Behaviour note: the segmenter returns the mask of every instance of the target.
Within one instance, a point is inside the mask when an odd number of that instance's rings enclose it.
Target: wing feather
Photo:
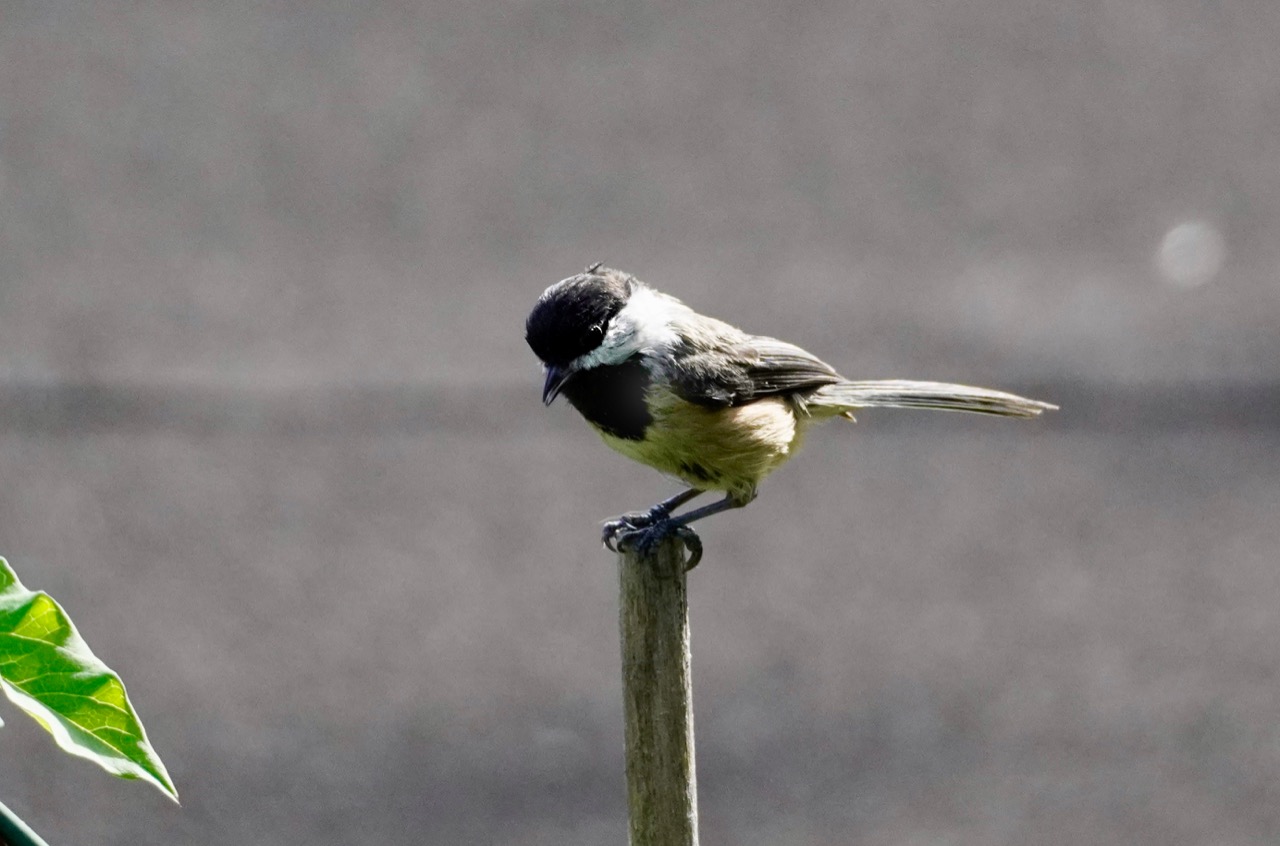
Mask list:
[[[713,407],[739,406],[763,397],[795,393],[845,381],[832,367],[798,346],[769,337],[735,332],[719,334],[711,344],[689,344],[670,370],[670,377],[677,394],[690,402]]]

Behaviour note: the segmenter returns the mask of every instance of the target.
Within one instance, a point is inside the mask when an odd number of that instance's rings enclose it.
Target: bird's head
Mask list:
[[[526,340],[546,368],[543,401],[549,405],[575,374],[594,367],[617,365],[671,336],[662,309],[653,309],[654,298],[663,298],[628,274],[596,263],[584,272],[555,283],[542,294],[526,321]]]

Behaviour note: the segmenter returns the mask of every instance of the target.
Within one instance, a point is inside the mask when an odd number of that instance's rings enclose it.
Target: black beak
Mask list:
[[[573,374],[571,369],[563,369],[553,365],[546,365],[546,376],[542,397],[545,405],[549,406],[559,394],[564,385]]]

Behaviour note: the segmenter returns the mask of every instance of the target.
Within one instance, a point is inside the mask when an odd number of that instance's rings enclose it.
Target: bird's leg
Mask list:
[[[753,490],[746,494],[727,494],[724,499],[675,517],[668,517],[669,510],[694,497],[688,492],[659,505],[665,505],[676,500],[660,518],[644,527],[638,527],[606,539],[606,546],[614,549],[609,540],[618,545],[635,544],[641,552],[651,551],[656,544],[667,537],[675,535],[684,543],[689,553],[689,558],[686,564],[686,573],[699,563],[703,553],[702,543],[698,535],[688,524],[712,515],[747,505],[755,498],[757,492]]]
[[[669,518],[672,511],[705,492],[701,489],[689,488],[651,507],[648,511],[627,513],[605,523],[602,530],[602,543],[611,551],[617,552],[617,542],[626,536],[647,528]]]
[[[723,499],[672,518],[672,522],[684,526],[690,523],[721,512],[746,506],[756,498],[756,491],[752,490],[746,495],[730,493]]]

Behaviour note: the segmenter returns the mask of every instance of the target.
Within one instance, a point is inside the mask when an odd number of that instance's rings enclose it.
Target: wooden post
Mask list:
[[[697,815],[689,635],[684,544],[673,537],[662,542],[648,554],[640,554],[629,547],[619,553],[620,579],[620,615],[625,723],[626,776],[628,789],[630,846],[697,846]]]

